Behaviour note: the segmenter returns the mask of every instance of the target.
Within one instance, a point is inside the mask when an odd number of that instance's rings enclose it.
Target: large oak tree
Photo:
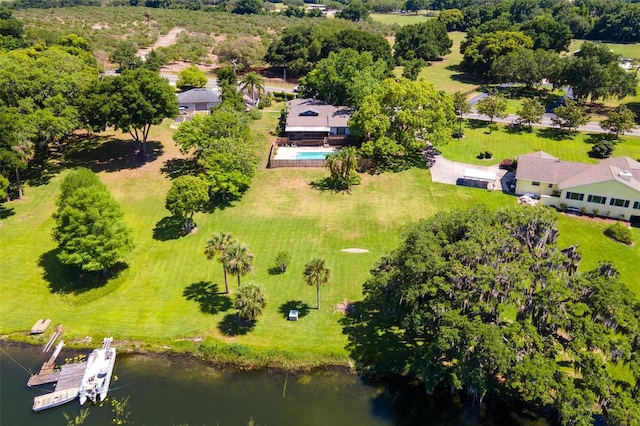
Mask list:
[[[107,126],[113,126],[121,131],[130,133],[135,142],[139,143],[142,157],[146,162],[146,143],[151,126],[160,124],[164,118],[173,117],[178,114],[177,98],[173,89],[166,80],[154,72],[144,68],[124,71],[121,76],[108,76],[88,90],[82,103],[83,113],[87,125],[95,131],[102,131]]]
[[[400,247],[379,261],[364,286],[364,300],[343,323],[350,340],[351,355],[362,374],[398,373],[421,379],[428,393],[464,391],[481,400],[487,396],[520,399],[531,403],[556,407],[563,425],[592,424],[594,414],[601,413],[610,424],[635,424],[640,417],[640,329],[638,300],[617,277],[617,272],[611,264],[601,263],[591,271],[580,268],[581,257],[575,246],[562,249],[557,244],[559,234],[555,212],[545,208],[521,208],[493,211],[483,208],[443,213],[415,225],[407,231]],[[614,370],[625,371],[625,375],[615,374]]]

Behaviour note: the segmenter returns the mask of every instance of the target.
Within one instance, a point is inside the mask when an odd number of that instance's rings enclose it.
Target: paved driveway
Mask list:
[[[493,182],[493,186],[489,185],[489,189],[508,189],[503,187],[509,181],[508,177],[503,179],[507,172],[505,170],[499,169],[498,165],[490,166],[480,166],[471,164],[456,162],[449,160],[439,155],[436,158],[435,164],[430,169],[433,182],[457,185],[464,176],[465,169],[472,169],[492,172],[496,173],[497,178],[495,182]]]

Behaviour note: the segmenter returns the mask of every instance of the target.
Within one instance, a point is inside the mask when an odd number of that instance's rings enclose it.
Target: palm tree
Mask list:
[[[328,155],[326,159],[326,166],[329,170],[331,174],[331,179],[336,190],[349,190],[351,185],[358,184],[360,179],[356,172],[358,165],[357,161],[358,161],[357,151],[355,147],[346,147],[335,153]]]
[[[254,72],[249,72],[242,78],[241,83],[241,90],[247,90],[251,95],[252,100],[255,106],[256,102],[255,97],[255,93],[257,90],[258,96],[264,92],[264,80],[258,73]]]
[[[320,309],[320,287],[325,286],[329,281],[331,274],[330,270],[326,266],[325,259],[315,258],[305,265],[304,272],[303,271],[305,282],[310,286],[316,286],[317,304],[317,309]]]
[[[260,286],[252,282],[238,290],[235,295],[235,305],[239,317],[246,320],[253,320],[262,313],[266,305],[266,299],[264,289]]]
[[[225,254],[230,246],[236,243],[230,233],[220,232],[212,235],[212,237],[207,243],[205,250],[206,259],[213,259],[217,254],[219,257],[218,259],[222,265],[223,269],[226,293],[229,294],[228,274],[227,265],[225,261]]]
[[[230,274],[237,276],[239,289],[241,286],[241,277],[252,271],[253,267],[254,255],[249,250],[247,245],[236,242],[229,246],[223,256],[223,260]]]

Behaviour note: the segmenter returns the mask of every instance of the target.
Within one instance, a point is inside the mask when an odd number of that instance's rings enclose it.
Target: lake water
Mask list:
[[[545,425],[546,422],[498,407],[491,411],[455,400],[433,401],[414,389],[392,389],[364,384],[357,376],[338,369],[321,369],[310,373],[250,372],[227,372],[208,366],[196,359],[170,356],[151,356],[119,354],[117,359],[108,399],[129,397],[130,421],[136,425],[246,425],[253,418],[256,425],[284,426],[291,425],[329,425],[333,426],[380,425],[485,425],[512,424]],[[36,372],[50,354],[42,354],[40,347],[0,343],[0,426],[13,426],[66,425],[64,413],[75,417],[81,411],[77,400],[62,406],[36,413],[32,412],[33,397],[53,390],[52,384],[30,389],[26,385],[29,375],[23,368]],[[103,406],[89,404],[91,412],[84,425],[108,425],[114,416],[107,400]],[[64,350],[58,358],[59,362],[78,353]],[[80,352],[87,355],[90,350]]]

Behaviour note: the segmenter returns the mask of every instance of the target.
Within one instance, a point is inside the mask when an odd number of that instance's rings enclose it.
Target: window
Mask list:
[[[553,184],[549,183],[548,186],[548,188],[552,188],[553,186]]]
[[[567,192],[565,198],[568,199],[574,200],[583,201],[584,197],[584,194],[581,193]]]
[[[630,202],[629,200],[620,199],[612,198],[609,204],[612,206],[621,207],[628,207]]]
[[[532,186],[540,186],[540,182],[536,181],[532,181]]]
[[[337,129],[336,127],[336,134],[341,135],[345,135],[346,133],[346,128],[342,127],[338,127]]]
[[[593,195],[589,195],[587,201],[591,203],[601,204],[605,204],[607,198],[602,196]]]
[[[633,209],[640,209],[640,201],[635,201],[633,204]]]

